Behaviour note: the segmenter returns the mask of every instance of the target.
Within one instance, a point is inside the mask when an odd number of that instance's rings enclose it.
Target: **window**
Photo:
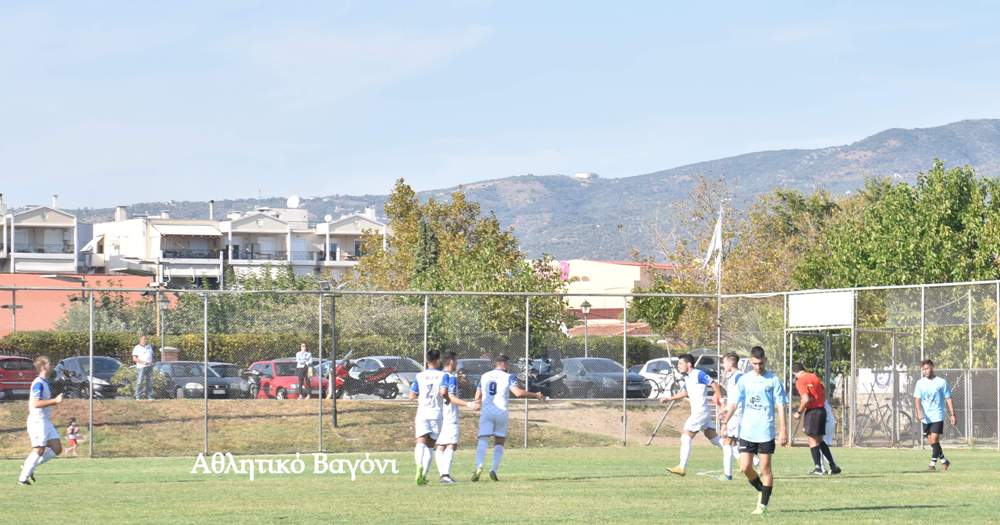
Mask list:
[[[363,242],[360,240],[355,240],[354,243],[354,256],[357,257],[361,257],[363,254]]]
[[[329,260],[337,260],[337,256],[338,244],[334,242],[328,243],[329,256]]]
[[[0,361],[0,368],[7,370],[33,370],[33,362],[29,359],[4,359]]]

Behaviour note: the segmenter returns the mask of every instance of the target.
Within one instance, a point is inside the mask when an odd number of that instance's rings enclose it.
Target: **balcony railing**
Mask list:
[[[221,250],[210,249],[206,250],[188,249],[164,249],[161,256],[165,259],[218,259]]]
[[[287,252],[283,251],[234,251],[232,258],[234,260],[261,261],[283,261],[287,259]]]
[[[18,243],[14,245],[14,253],[21,253],[54,254],[70,254],[74,253],[74,248],[72,244],[40,244]]]
[[[318,260],[319,253],[312,251],[291,251],[291,261],[314,261]]]

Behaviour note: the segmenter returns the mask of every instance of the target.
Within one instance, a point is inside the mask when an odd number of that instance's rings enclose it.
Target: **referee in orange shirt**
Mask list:
[[[806,371],[801,363],[795,363],[792,368],[793,373],[796,378],[796,389],[801,397],[798,409],[794,415],[795,419],[804,418],[804,431],[808,437],[810,450],[815,467],[811,474],[822,476],[824,473],[822,465],[821,454],[826,458],[830,465],[830,474],[840,474],[841,470],[834,460],[830,449],[823,439],[826,427],[825,390],[821,380],[816,374]]]

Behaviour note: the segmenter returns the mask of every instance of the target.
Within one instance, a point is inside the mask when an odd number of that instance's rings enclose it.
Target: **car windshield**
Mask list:
[[[94,361],[94,367],[97,374],[108,373],[113,374],[120,368],[121,363],[115,359],[106,357],[99,358],[95,356]],[[89,360],[81,360],[81,364],[84,374],[89,374]]]
[[[223,377],[240,377],[242,371],[240,367],[236,365],[213,365],[209,368],[220,376]]]
[[[407,358],[384,358],[380,360],[385,367],[394,367],[398,372],[407,373],[417,373],[421,372],[420,366],[414,360]]]
[[[459,367],[462,370],[468,373],[481,374],[485,373],[493,369],[493,364],[488,360],[466,360],[460,362]]]
[[[171,363],[171,372],[173,377],[191,377],[204,376],[205,372],[203,366],[199,363]],[[209,368],[209,376],[214,377],[219,377],[218,374]]]
[[[33,370],[33,365],[31,360],[27,359],[4,359],[0,361],[0,368],[7,370]]]
[[[597,373],[622,373],[622,367],[613,361],[601,359],[588,359],[582,361],[584,367],[587,371]]]

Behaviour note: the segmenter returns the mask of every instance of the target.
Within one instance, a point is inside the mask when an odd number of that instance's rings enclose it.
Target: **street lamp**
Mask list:
[[[591,305],[588,301],[584,300],[580,305],[582,314],[584,315],[584,331],[585,357],[589,357],[588,324]]]

